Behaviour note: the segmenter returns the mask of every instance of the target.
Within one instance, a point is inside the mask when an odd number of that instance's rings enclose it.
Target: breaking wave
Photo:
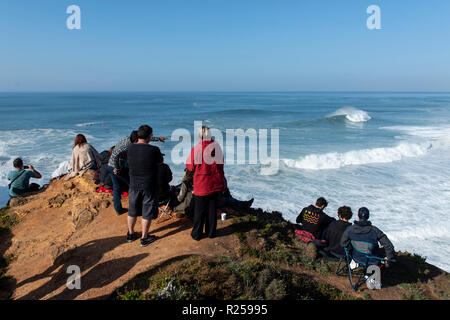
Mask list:
[[[366,122],[373,118],[365,111],[349,106],[348,107],[344,107],[337,110],[331,114],[326,117],[329,118],[343,116],[349,121],[354,122]]]
[[[282,159],[283,163],[288,167],[301,169],[312,170],[337,169],[341,168],[345,166],[370,164],[377,163],[388,163],[401,160],[408,157],[416,157],[424,155],[430,151],[434,147],[432,143],[423,143],[419,144],[413,143],[402,143],[395,147],[355,150],[343,153],[334,152],[323,154],[312,154],[296,159]]]

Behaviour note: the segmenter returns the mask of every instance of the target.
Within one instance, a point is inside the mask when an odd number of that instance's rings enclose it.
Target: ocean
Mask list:
[[[282,212],[285,218],[293,222],[301,209],[322,195],[330,202],[325,211],[336,218],[338,206],[347,205],[351,207],[355,218],[359,206],[368,207],[371,213],[371,221],[388,235],[397,250],[406,250],[427,257],[427,261],[450,272],[449,234],[450,228],[450,93],[330,93],[324,92],[274,93],[68,93],[0,93],[0,206],[6,205],[8,196],[6,176],[15,157],[22,157],[26,164],[30,163],[45,176],[39,183],[47,183],[53,173],[63,161],[69,160],[75,135],[82,132],[99,152],[110,148],[121,138],[143,123],[153,127],[155,135],[170,137],[174,129],[185,129],[193,133],[195,120],[224,133],[228,129],[279,129],[279,169],[274,175],[260,175],[261,164],[225,164],[225,172],[231,192],[236,198],[244,200],[255,198],[254,207]],[[171,151],[179,141],[156,143],[166,155],[166,162],[171,166],[174,176],[173,184],[178,184],[183,174],[184,165],[171,162]]]

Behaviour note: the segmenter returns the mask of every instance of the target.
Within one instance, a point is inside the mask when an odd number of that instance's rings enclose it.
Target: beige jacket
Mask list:
[[[95,164],[98,169],[101,165],[99,154],[93,146],[88,143],[84,143],[84,144],[74,147],[72,153],[72,157],[70,163],[70,173],[64,178],[67,180],[77,175],[82,176],[88,169],[92,168]]]

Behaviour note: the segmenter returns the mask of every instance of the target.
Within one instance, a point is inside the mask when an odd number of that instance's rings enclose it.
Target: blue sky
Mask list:
[[[36,1],[14,0],[0,0],[0,91],[302,91],[450,91],[450,1],[364,0],[321,1],[207,0],[112,1],[102,0],[44,0]],[[81,30],[67,30],[66,25],[66,9],[71,3],[81,7]],[[381,7],[381,30],[368,30],[366,26],[367,8],[371,3]]]

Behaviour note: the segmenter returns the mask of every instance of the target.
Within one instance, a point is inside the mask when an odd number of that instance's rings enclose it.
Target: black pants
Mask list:
[[[195,205],[194,214],[194,223],[191,235],[193,239],[200,240],[203,234],[203,229],[205,226],[205,232],[206,236],[211,238],[215,236],[216,232],[217,224],[216,205],[219,193],[214,193],[207,196],[194,196]]]

